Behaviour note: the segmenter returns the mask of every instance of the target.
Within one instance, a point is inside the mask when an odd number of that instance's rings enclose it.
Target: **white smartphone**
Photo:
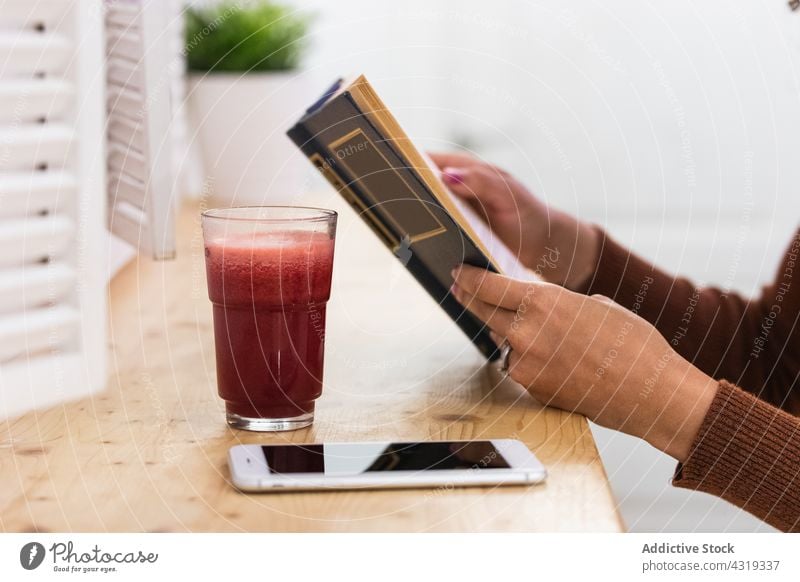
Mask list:
[[[261,445],[238,445],[229,449],[229,463],[233,485],[244,491],[267,492],[294,490],[386,488],[490,486],[540,483],[546,478],[546,470],[532,452],[519,440],[495,439],[472,441],[399,442],[355,442],[315,444]]]

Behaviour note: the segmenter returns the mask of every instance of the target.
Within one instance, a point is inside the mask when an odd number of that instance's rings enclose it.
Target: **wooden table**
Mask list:
[[[619,531],[622,525],[585,418],[539,406],[521,387],[508,380],[504,382],[371,233],[334,195],[318,201],[341,211],[336,253],[333,296],[329,307],[325,385],[313,427],[295,432],[263,434],[228,429],[224,421],[223,405],[216,395],[211,311],[207,295],[197,206],[190,205],[180,213],[178,260],[156,264],[145,258],[127,265],[110,284],[109,342],[112,372],[105,393],[0,424],[0,531]],[[319,493],[241,494],[230,486],[225,452],[234,444],[351,440],[505,438],[522,439],[550,470],[546,484],[531,487]]]

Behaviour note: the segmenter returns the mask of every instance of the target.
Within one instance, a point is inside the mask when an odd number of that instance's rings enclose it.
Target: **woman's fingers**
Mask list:
[[[462,167],[446,166],[442,168],[442,180],[447,185],[450,190],[458,195],[467,199],[475,199],[484,201],[488,198],[494,196],[494,192],[500,185],[496,177],[491,175],[485,168],[479,166],[469,167]]]
[[[477,201],[490,205],[513,196],[514,185],[509,177],[505,172],[470,155],[458,153],[430,153],[430,157],[442,172],[442,179],[452,192],[462,197],[473,201]]]
[[[446,166],[442,168],[442,179],[451,191],[466,198],[475,198],[490,205],[513,198],[513,185],[511,181],[496,170],[484,165],[476,165],[478,166],[466,167]]]
[[[453,286],[453,294],[459,302],[479,319],[488,325],[490,329],[498,335],[506,336],[511,330],[515,315],[515,312],[485,302],[466,292],[457,286]]]
[[[469,154],[453,152],[428,152],[428,155],[440,170],[446,167],[469,167],[479,165],[483,163],[477,158]]]
[[[470,154],[459,152],[428,152],[428,155],[439,169],[444,169],[445,167],[466,168],[483,167],[505,177],[509,177],[509,174],[503,169],[493,164],[478,158]]]
[[[540,283],[529,281],[520,281],[482,269],[465,265],[463,265],[453,271],[454,282],[467,294],[475,297],[483,302],[516,312],[521,309],[526,309],[528,304],[535,299],[534,295]]]

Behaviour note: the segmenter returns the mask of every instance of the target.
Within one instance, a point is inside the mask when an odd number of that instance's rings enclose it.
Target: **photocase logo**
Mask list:
[[[23,546],[20,552],[20,563],[23,568],[27,570],[33,570],[40,566],[44,559],[46,552],[44,546],[37,542],[30,542]]]

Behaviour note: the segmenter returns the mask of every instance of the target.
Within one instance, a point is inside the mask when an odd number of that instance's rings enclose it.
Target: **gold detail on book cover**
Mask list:
[[[351,176],[358,176],[359,188],[369,196],[374,206],[380,210],[403,237],[409,236],[407,242],[414,243],[446,233],[447,229],[431,211],[429,203],[420,198],[404,177],[375,145],[362,129],[358,128],[329,143],[328,148],[335,158],[336,162],[348,170]],[[375,168],[386,168],[386,171],[375,172]],[[425,213],[420,213],[420,207],[425,209]]]
[[[308,157],[309,159],[334,188],[343,196],[359,215],[363,215],[374,232],[394,251],[400,247],[400,241],[390,232],[386,228],[363,203],[355,193],[339,179],[338,175],[333,170],[328,162],[317,152]]]
[[[343,89],[348,91],[360,108],[380,131],[397,147],[400,153],[417,173],[422,177],[429,189],[472,241],[497,268],[502,272],[496,259],[489,250],[451,199],[449,194],[399,124],[394,116],[374,90],[364,75],[360,75]]]

